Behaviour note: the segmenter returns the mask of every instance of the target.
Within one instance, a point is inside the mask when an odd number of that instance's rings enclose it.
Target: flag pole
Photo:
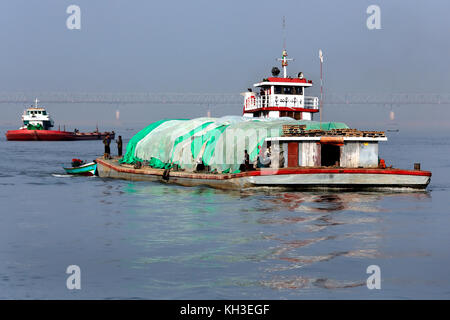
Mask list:
[[[320,127],[322,131],[322,120],[323,102],[323,54],[321,49],[319,49],[320,68],[320,101],[319,105],[320,123]]]

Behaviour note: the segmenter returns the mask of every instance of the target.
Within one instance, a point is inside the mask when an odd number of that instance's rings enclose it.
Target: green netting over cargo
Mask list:
[[[135,135],[131,138],[127,145],[127,149],[125,154],[124,157],[119,161],[122,163],[133,163],[136,161],[141,161],[144,159],[139,159],[135,156],[135,152],[137,143],[145,137],[152,131],[156,128],[161,124],[167,121],[173,121],[171,120],[160,120],[158,121],[153,123],[148,126],[140,131]]]
[[[319,123],[314,121],[300,120],[294,120],[289,118],[269,119],[256,119],[230,116],[221,118],[200,118],[189,120],[167,120],[159,121],[147,127],[132,138],[127,146],[127,151],[122,162],[131,163],[138,161],[149,161],[149,165],[156,168],[168,168],[176,164],[181,168],[190,171],[194,169],[199,162],[210,167],[211,171],[226,172],[233,172],[237,170],[244,159],[244,150],[248,151],[251,161],[255,160],[258,154],[258,147],[263,145],[266,138],[271,137],[281,136],[283,125],[287,124],[306,125],[306,130],[320,129],[325,130],[348,128],[344,123],[330,122]]]

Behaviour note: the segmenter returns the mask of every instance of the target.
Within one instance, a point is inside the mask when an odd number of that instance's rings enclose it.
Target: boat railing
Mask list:
[[[305,95],[305,99],[304,104],[305,108],[310,109],[318,109],[319,107],[319,99],[318,97],[306,96]]]
[[[289,107],[296,108],[315,109],[319,109],[319,101],[318,97],[306,96],[295,96],[291,97],[286,95],[281,95],[274,94],[270,95],[255,95],[247,98],[245,105],[245,111],[255,110],[270,107]]]
[[[245,110],[249,111],[250,110],[254,110],[268,107],[269,106],[270,96],[264,95],[253,95],[249,97],[248,97],[245,102]]]

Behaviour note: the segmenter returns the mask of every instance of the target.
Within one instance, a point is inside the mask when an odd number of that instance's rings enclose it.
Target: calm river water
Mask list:
[[[390,141],[381,145],[381,153],[388,163],[400,168],[412,168],[414,162],[421,162],[423,169],[433,171],[432,182],[426,192],[403,193],[307,192],[260,191],[232,192],[196,187],[189,188],[156,183],[106,180],[96,177],[67,177],[61,166],[75,157],[91,160],[102,153],[102,143],[97,141],[63,142],[6,142],[4,136],[5,128],[0,128],[0,299],[49,299],[54,298],[73,299],[330,299],[366,298],[371,299],[450,298],[450,213],[450,141],[437,137],[408,135],[401,132],[389,134]],[[65,269],[70,265],[78,265],[81,269],[81,290],[67,290]],[[368,265],[378,265],[381,269],[382,286],[380,290],[369,290],[366,285]],[[119,131],[126,142],[139,128]]]

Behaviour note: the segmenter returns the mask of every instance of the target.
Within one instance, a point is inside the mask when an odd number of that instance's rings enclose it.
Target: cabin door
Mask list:
[[[299,143],[297,142],[289,142],[288,145],[288,167],[298,167],[299,163]]]

